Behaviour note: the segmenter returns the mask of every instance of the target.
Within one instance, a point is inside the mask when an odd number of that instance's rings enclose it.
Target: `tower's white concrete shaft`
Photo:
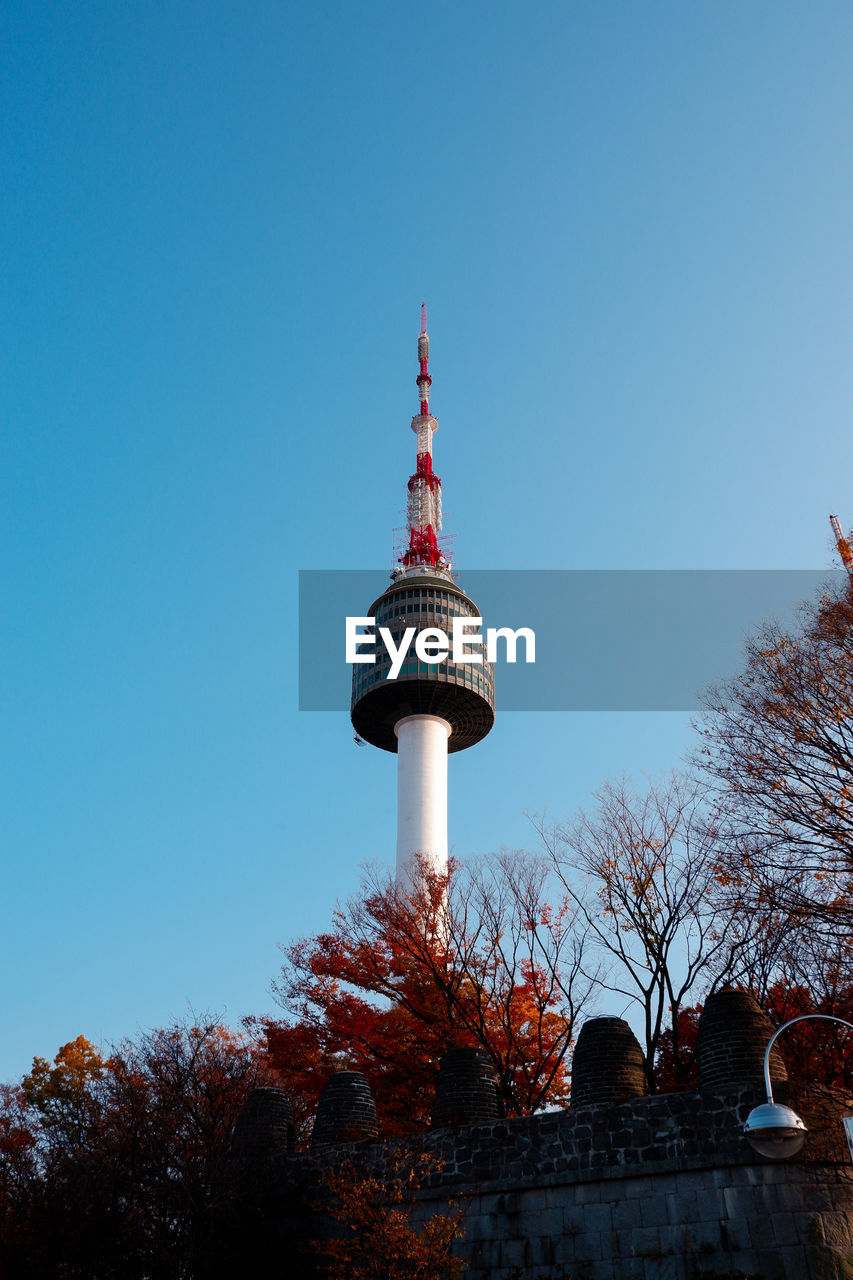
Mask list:
[[[429,715],[413,715],[402,718],[395,727],[397,742],[397,835],[396,868],[399,881],[420,855],[432,869],[440,872],[446,869],[448,858],[447,798],[448,792],[448,742],[452,729],[452,725],[441,717]]]
[[[438,873],[446,869],[448,856],[447,811],[447,756],[482,740],[494,723],[494,682],[491,664],[456,664],[448,658],[435,664],[420,661],[412,644],[395,679],[391,679],[389,653],[378,644],[374,662],[354,663],[351,716],[357,736],[398,756],[397,880],[408,880],[417,855]],[[454,617],[479,618],[477,607],[457,584],[437,540],[441,525],[441,481],[432,468],[432,440],[438,424],[429,409],[429,341],[426,331],[426,313],[423,307],[418,345],[419,412],[411,422],[417,438],[416,471],[409,477],[407,500],[408,543],[391,575],[392,583],[367,611],[377,630],[387,627],[398,650],[407,628],[437,628],[451,635]]]

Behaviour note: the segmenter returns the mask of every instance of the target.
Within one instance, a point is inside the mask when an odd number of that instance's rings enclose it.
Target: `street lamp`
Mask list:
[[[767,1046],[764,1058],[764,1078],[768,1100],[751,1111],[744,1125],[744,1133],[753,1148],[760,1154],[773,1159],[785,1159],[797,1153],[803,1145],[807,1131],[804,1121],[790,1107],[777,1103],[773,1099],[769,1067],[770,1054],[774,1043],[782,1031],[800,1021],[812,1019],[830,1020],[853,1030],[853,1024],[834,1016],[814,1014],[800,1016],[785,1023],[772,1036]]]

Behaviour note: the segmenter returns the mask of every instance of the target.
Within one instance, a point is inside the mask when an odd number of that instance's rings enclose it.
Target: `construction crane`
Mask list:
[[[853,550],[848,539],[844,536],[841,524],[836,514],[829,517],[838,551],[848,575],[853,579]]]

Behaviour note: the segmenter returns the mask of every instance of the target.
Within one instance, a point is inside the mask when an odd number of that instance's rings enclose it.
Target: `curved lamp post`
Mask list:
[[[743,1131],[751,1146],[760,1154],[773,1159],[784,1159],[796,1154],[802,1146],[807,1132],[804,1122],[791,1108],[775,1102],[773,1098],[769,1066],[770,1053],[778,1036],[789,1027],[801,1021],[817,1019],[833,1021],[853,1030],[853,1024],[834,1016],[814,1014],[800,1016],[790,1020],[777,1029],[767,1046],[764,1058],[764,1077],[767,1096],[767,1101],[752,1110],[746,1120]]]

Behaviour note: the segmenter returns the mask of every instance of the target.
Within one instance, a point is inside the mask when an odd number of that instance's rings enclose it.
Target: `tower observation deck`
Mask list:
[[[352,725],[361,739],[398,756],[397,876],[405,876],[417,854],[438,872],[447,866],[447,754],[470,747],[486,736],[494,722],[494,672],[491,663],[454,663],[451,656],[430,664],[419,660],[412,644],[395,679],[389,679],[391,659],[383,644],[376,645],[374,663],[354,663],[351,708]],[[441,481],[432,469],[432,438],[439,424],[429,410],[429,343],[424,306],[418,343],[420,411],[410,424],[417,438],[416,470],[408,480],[407,525],[408,545],[391,575],[392,583],[371,605],[366,614],[390,632],[398,648],[407,628],[439,628],[450,637],[455,617],[479,618],[478,608],[457,583],[437,541],[441,526]]]

